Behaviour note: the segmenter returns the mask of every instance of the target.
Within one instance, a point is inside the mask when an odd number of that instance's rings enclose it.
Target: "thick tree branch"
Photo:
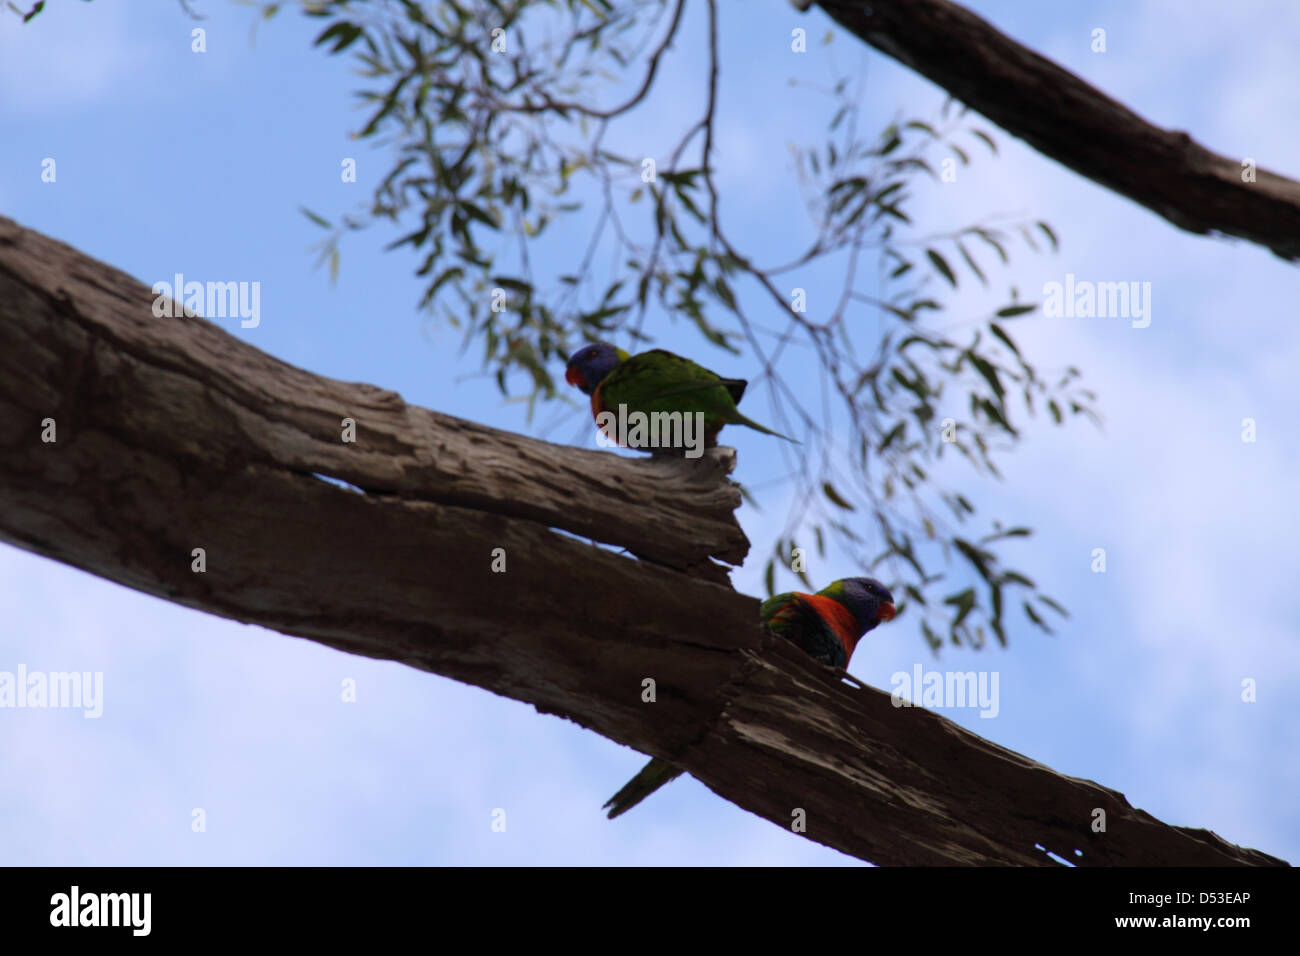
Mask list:
[[[785,827],[802,807],[811,839],[878,863],[1051,863],[1035,844],[1081,864],[1271,864],[1280,860],[1227,844],[1209,832],[1168,826],[1135,809],[1116,791],[1056,773],[921,709],[895,709],[888,694],[848,683],[757,628],[757,601],[695,576],[714,559],[739,560],[746,544],[734,521],[735,491],[725,479],[728,458],[648,462],[538,442],[407,405],[394,393],[316,376],[273,359],[200,318],[154,318],[148,288],[74,250],[0,219],[0,539],[188,607],[311,639],[343,651],[399,661],[527,702],[645,752],[673,760],[726,798]],[[584,534],[646,555],[640,561],[574,538]],[[641,703],[642,679],[657,680],[658,703]],[[339,440],[343,417],[356,419],[357,443]],[[1106,833],[1090,832],[1095,807],[1107,811]],[[505,549],[506,573],[491,570],[496,548]],[[362,489],[351,492],[315,476],[339,477]],[[206,571],[191,569],[195,547],[206,552]],[[57,441],[40,440],[53,418]]]
[[[1291,262],[1300,258],[1300,182],[1257,168],[1254,182],[1243,182],[1243,157],[1228,158],[1205,149],[1183,132],[1160,129],[1073,74],[1008,37],[969,10],[947,0],[822,0],[817,4],[848,31],[932,81],[1009,132],[1069,168],[1145,206],[1181,228],[1198,234],[1214,231],[1256,242]]]

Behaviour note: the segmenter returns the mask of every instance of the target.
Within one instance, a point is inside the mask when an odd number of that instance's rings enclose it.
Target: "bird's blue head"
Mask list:
[[[853,577],[839,580],[820,593],[833,598],[849,610],[861,627],[864,634],[882,622],[890,620],[895,616],[896,611],[891,593],[877,580],[867,577]]]
[[[566,369],[566,380],[569,384],[577,386],[584,394],[590,395],[614,368],[629,357],[627,353],[607,343],[592,343],[581,348],[570,357]]]

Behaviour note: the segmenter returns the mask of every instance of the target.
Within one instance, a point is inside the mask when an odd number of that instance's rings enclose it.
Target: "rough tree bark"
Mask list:
[[[1243,182],[1242,158],[1223,157],[1194,142],[1186,132],[1160,129],[1073,74],[1008,37],[971,11],[947,0],[818,0],[817,5],[846,30],[947,90],[953,96],[1059,163],[1149,208],[1182,229],[1201,234],[1215,231],[1261,244],[1289,262],[1300,258],[1300,182],[1257,168],[1254,182]],[[793,0],[803,10],[812,5],[806,0]]]
[[[646,461],[540,442],[407,405],[391,391],[318,377],[278,361],[199,318],[154,318],[149,288],[75,250],[0,219],[0,539],[173,602],[360,654],[396,660],[525,701],[637,749],[672,760],[724,797],[784,827],[804,808],[809,838],[878,864],[1052,864],[1044,849],[1081,864],[1279,864],[1272,856],[1230,845],[1211,832],[1164,825],[1103,786],[1058,774],[919,708],[895,708],[889,696],[822,667],[756,627],[758,601],[731,591],[717,562],[737,563],[748,545],[732,514],[739,496],[725,476],[734,460],[726,449],[698,461]],[[641,680],[657,678],[659,703],[640,702]],[[1107,810],[1107,832],[1091,833],[1094,807]],[[642,561],[576,538],[585,536],[642,555]],[[341,442],[343,418],[356,420],[357,442]],[[206,550],[206,572],[192,571],[194,548]],[[504,549],[506,573],[490,570],[496,548]],[[357,492],[321,480],[316,474],[346,480]],[[56,441],[40,440],[51,418]]]

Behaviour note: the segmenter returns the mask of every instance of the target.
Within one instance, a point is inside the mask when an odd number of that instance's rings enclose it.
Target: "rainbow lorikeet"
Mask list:
[[[599,426],[602,412],[617,414],[621,404],[630,412],[653,413],[701,413],[704,417],[704,447],[714,447],[719,430],[726,424],[743,425],[763,433],[795,441],[746,417],[736,408],[748,383],[742,379],[726,379],[690,360],[662,349],[654,349],[634,355],[607,343],[592,343],[578,350],[570,357],[566,370],[566,381],[591,397],[593,415]]]
[[[760,620],[773,634],[790,640],[820,663],[842,668],[847,665],[860,638],[883,621],[891,620],[896,614],[891,593],[875,579],[864,577],[838,579],[816,594],[786,592],[766,599],[760,607]],[[655,757],[631,780],[604,805],[611,819],[630,809],[651,793],[680,775],[682,771],[666,761]]]

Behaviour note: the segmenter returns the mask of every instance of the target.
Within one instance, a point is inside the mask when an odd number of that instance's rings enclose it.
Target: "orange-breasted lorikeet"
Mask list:
[[[865,576],[838,580],[815,594],[787,592],[766,599],[760,607],[760,621],[774,634],[792,641],[813,658],[829,666],[846,667],[860,638],[880,623],[896,616],[891,593],[876,580]],[[605,804],[610,819],[622,814],[683,772],[668,762],[655,757],[631,780]]]
[[[630,412],[701,413],[704,417],[704,446],[715,446],[718,431],[726,424],[743,425],[764,433],[794,441],[746,417],[736,408],[748,383],[744,380],[724,378],[692,361],[662,349],[654,349],[634,355],[607,343],[592,343],[578,350],[569,359],[566,370],[566,381],[591,397],[592,411],[598,422],[602,411],[617,414],[621,404]]]

